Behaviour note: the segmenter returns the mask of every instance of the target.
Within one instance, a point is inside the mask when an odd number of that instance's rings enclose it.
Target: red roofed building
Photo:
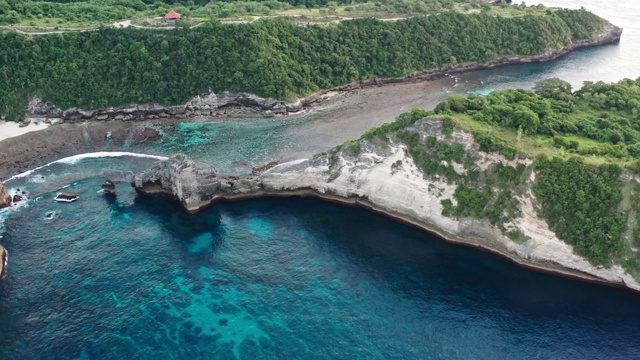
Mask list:
[[[172,9],[166,16],[165,14],[165,20],[168,22],[174,22],[179,19],[180,19],[181,15]]]

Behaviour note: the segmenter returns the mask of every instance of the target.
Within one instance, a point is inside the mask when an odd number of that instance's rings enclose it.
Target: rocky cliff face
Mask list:
[[[0,208],[2,208],[11,206],[12,198],[2,183],[0,181]],[[2,280],[6,273],[6,266],[8,258],[8,254],[6,250],[0,245],[0,280]]]
[[[414,163],[403,144],[391,143],[387,146],[380,146],[364,140],[358,144],[360,152],[342,150],[312,159],[299,160],[278,165],[268,169],[257,169],[252,175],[244,177],[221,175],[214,167],[198,163],[185,157],[175,158],[156,164],[154,168],[135,176],[132,184],[142,194],[170,196],[180,201],[189,212],[195,212],[217,201],[244,199],[266,196],[289,196],[296,195],[315,196],[334,201],[362,206],[440,235],[448,241],[480,247],[505,256],[522,265],[573,277],[612,284],[640,290],[640,283],[619,266],[608,268],[596,267],[574,252],[572,247],[557,238],[543,219],[539,218],[534,208],[535,198],[530,188],[536,177],[534,172],[524,184],[524,195],[519,197],[520,215],[505,225],[510,229],[517,230],[525,236],[523,241],[513,241],[487,220],[470,217],[457,219],[443,215],[442,200],[452,198],[457,184],[435,177],[427,177]],[[480,168],[499,163],[512,166],[517,162],[531,162],[527,159],[507,161],[501,154],[480,152],[470,133],[457,129],[451,135],[445,136],[437,120],[421,120],[416,125],[421,137],[434,136],[451,144],[461,144],[466,151],[473,152],[476,160],[475,166]],[[119,175],[107,174],[115,183]],[[119,176],[122,181],[127,176]]]
[[[176,198],[189,212],[195,212],[219,199],[230,198],[238,195],[258,193],[261,189],[261,183],[259,177],[255,176],[248,177],[228,176],[222,176],[213,166],[197,162],[185,156],[178,156],[167,161],[159,162],[151,169],[134,176],[131,182],[138,192],[148,195],[158,195]],[[129,182],[130,175],[108,169],[105,173],[108,180],[116,184],[120,182]]]
[[[1,181],[0,183],[0,208],[8,207],[11,206],[11,201],[12,199],[10,195],[7,190],[2,183]]]
[[[29,116],[35,118],[50,118],[69,122],[80,121],[108,121],[112,120],[125,121],[140,121],[167,118],[187,118],[205,116],[249,115],[269,117],[302,111],[304,103],[301,99],[294,102],[289,102],[268,98],[262,98],[252,94],[226,92],[219,94],[210,92],[196,97],[184,105],[168,106],[153,103],[149,104],[132,105],[128,107],[87,110],[76,108],[63,110],[40,99],[31,99],[29,106]]]

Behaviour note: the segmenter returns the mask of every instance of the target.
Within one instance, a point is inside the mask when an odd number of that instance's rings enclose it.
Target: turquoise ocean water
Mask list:
[[[262,200],[217,206],[197,215],[188,215],[170,200],[141,198],[124,185],[114,200],[99,194],[101,168],[144,169],[156,160],[142,156],[88,157],[62,161],[7,181],[11,192],[24,191],[29,199],[16,208],[0,211],[0,242],[11,252],[9,276],[0,284],[0,359],[375,359],[628,359],[640,357],[640,295],[620,290],[572,281],[521,269],[503,259],[472,249],[450,245],[432,236],[357,209],[342,207],[304,198]],[[551,64],[519,66],[460,75],[451,92],[484,91],[514,86],[526,88],[539,79],[556,75],[578,86],[585,80],[613,81],[640,76],[638,26],[635,21],[640,5],[632,0],[611,2],[566,0],[553,3],[573,7],[583,5],[626,27],[621,45],[582,50]],[[151,144],[126,150],[137,152],[147,151],[182,152],[231,170],[277,158],[282,153],[303,150],[306,145],[290,129],[309,118],[293,122],[249,120],[177,125],[176,131]],[[71,204],[53,202],[53,196],[63,189],[77,193],[81,199]]]

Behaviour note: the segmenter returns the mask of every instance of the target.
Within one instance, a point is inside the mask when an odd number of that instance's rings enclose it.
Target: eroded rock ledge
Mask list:
[[[28,118],[36,118],[59,122],[106,121],[140,121],[167,118],[185,118],[215,116],[259,116],[268,117],[296,113],[324,102],[337,95],[367,87],[389,84],[432,80],[446,75],[509,65],[553,61],[579,48],[616,43],[620,41],[623,29],[608,23],[603,31],[593,39],[576,41],[570,45],[559,49],[550,49],[544,53],[530,56],[512,55],[504,55],[485,63],[469,62],[416,71],[401,77],[385,78],[376,78],[360,80],[317,92],[306,97],[290,102],[269,98],[263,98],[253,94],[224,92],[217,94],[211,91],[197,96],[185,104],[174,106],[165,106],[157,103],[145,104],[136,104],[126,107],[117,107],[89,110],[74,108],[64,110],[37,98],[31,100],[28,110]]]
[[[609,268],[593,265],[573,251],[572,247],[557,238],[543,219],[539,218],[534,207],[535,197],[530,190],[535,178],[533,172],[526,184],[525,195],[519,198],[521,214],[510,222],[510,226],[524,234],[525,241],[513,241],[487,220],[470,217],[456,219],[442,215],[441,199],[452,198],[457,185],[438,178],[428,178],[414,163],[404,145],[392,143],[383,147],[362,139],[357,155],[344,149],[311,159],[306,159],[279,164],[266,169],[257,169],[250,175],[242,177],[222,174],[211,165],[203,164],[182,156],[159,162],[151,169],[139,174],[105,171],[108,180],[113,183],[131,183],[139,193],[152,196],[166,196],[178,200],[188,212],[194,213],[217,202],[267,197],[312,196],[351,205],[357,205],[436,234],[451,242],[482,248],[502,255],[523,266],[560,275],[622,287],[640,291],[640,283],[617,264]],[[436,136],[439,140],[461,145],[476,156],[475,166],[484,167],[499,163],[513,165],[517,162],[530,162],[529,158],[507,161],[501,154],[480,152],[470,133],[456,128],[452,134],[445,136],[434,118],[417,121],[415,128],[422,129],[421,137]]]

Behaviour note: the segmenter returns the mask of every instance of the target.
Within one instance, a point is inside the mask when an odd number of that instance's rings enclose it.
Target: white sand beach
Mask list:
[[[32,120],[28,126],[22,127],[19,126],[19,123],[16,122],[0,121],[0,141],[13,137],[19,136],[33,131],[43,130],[50,126],[43,121],[39,120]]]

